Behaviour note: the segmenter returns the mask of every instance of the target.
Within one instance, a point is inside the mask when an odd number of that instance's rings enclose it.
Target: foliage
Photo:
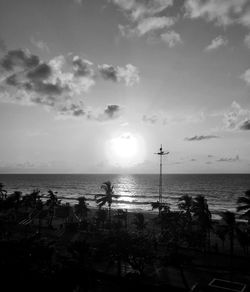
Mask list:
[[[82,220],[86,219],[87,215],[89,210],[87,206],[86,199],[84,196],[77,198],[78,202],[78,203],[79,204],[75,205],[74,210],[75,208],[75,213],[80,219],[80,221],[84,221]]]
[[[101,185],[101,189],[103,189],[105,193],[106,194],[96,194],[95,196],[96,202],[100,208],[106,204],[108,204],[108,210],[109,224],[111,221],[111,207],[114,198],[118,198],[119,196],[114,194],[114,187],[111,183],[110,181],[106,181]]]
[[[134,219],[133,224],[135,225],[137,230],[139,231],[143,231],[145,228],[147,224],[147,222],[145,222],[145,218],[143,214],[144,213],[137,213],[134,215]]]
[[[250,224],[250,190],[248,190],[245,192],[245,196],[242,196],[238,198],[237,203],[238,204],[237,211],[246,211],[239,217],[248,219],[248,220]]]

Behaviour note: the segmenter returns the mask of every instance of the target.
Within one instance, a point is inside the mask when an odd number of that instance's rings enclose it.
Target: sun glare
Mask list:
[[[145,153],[145,147],[143,139],[139,135],[128,133],[124,133],[108,141],[106,149],[108,159],[111,165],[122,167],[129,167],[134,166],[144,161]]]

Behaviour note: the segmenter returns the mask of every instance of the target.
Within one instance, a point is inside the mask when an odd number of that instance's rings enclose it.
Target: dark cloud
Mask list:
[[[106,80],[111,80],[115,82],[119,81],[118,80],[118,72],[117,70],[114,66],[105,64],[103,65],[101,65],[97,68],[99,68],[99,71],[102,77]]]
[[[47,83],[37,82],[38,83],[34,83],[33,91],[46,95],[58,95],[62,94],[65,90],[65,86],[64,88],[59,82],[55,84],[51,83]]]
[[[115,118],[120,110],[120,106],[118,105],[108,105],[106,109],[104,110],[104,114],[110,119],[111,119]]]
[[[158,117],[156,115],[146,116],[148,115],[143,115],[142,119],[143,121],[144,122],[154,124],[158,121]]]
[[[219,136],[213,135],[203,135],[197,136],[198,135],[191,137],[186,137],[185,140],[188,141],[198,141],[210,139],[217,138],[219,138]]]
[[[139,83],[140,79],[138,68],[131,64],[128,64],[123,67],[118,67],[120,66],[115,67],[111,65],[104,64],[98,66],[98,69],[103,79],[107,80],[111,80],[115,82],[123,82],[128,86],[132,86]]]
[[[84,109],[83,105],[79,104],[71,104],[71,105],[67,107],[67,106],[62,107],[59,111],[60,114],[64,115],[68,115],[76,117],[84,116],[86,114]]]
[[[10,85],[11,86],[17,86],[19,84],[17,78],[16,74],[13,74],[9,76],[5,79],[6,84]]]
[[[243,123],[239,125],[239,129],[244,130],[250,130],[250,120],[244,120],[246,121],[242,122]]]
[[[33,97],[31,97],[31,101],[36,104],[38,104],[51,107],[52,108],[54,108],[56,106],[57,100],[54,96],[47,96],[37,95]]]
[[[87,117],[88,119],[92,120],[96,120],[102,122],[118,118],[120,115],[121,111],[121,107],[118,105],[107,105],[107,106],[101,113],[97,114],[96,114],[91,111],[88,112]]]
[[[236,157],[222,158],[221,158],[216,161],[221,162],[236,162],[240,160],[239,155],[234,156]]]
[[[27,78],[33,81],[41,81],[49,78],[52,73],[51,67],[47,64],[45,63],[41,63],[36,67],[28,72],[27,74]]]
[[[62,116],[77,117],[84,117],[87,119],[96,120],[101,122],[119,118],[121,110],[119,105],[112,104],[108,106],[101,111],[94,109],[87,109],[83,103],[79,95],[83,92],[87,92],[88,89],[96,83],[93,79],[94,73],[91,61],[83,60],[76,56],[73,59],[73,66],[70,72],[64,72],[62,65],[67,61],[63,56],[56,57],[47,63],[41,61],[38,57],[20,49],[7,52],[0,61],[4,77],[1,81],[0,87],[5,89],[7,93],[6,98],[10,101],[29,105],[34,104],[44,106],[54,111]],[[138,70],[132,65],[128,64],[123,68],[117,66],[120,76],[118,81],[123,80],[129,86],[137,82],[136,75]],[[104,69],[106,78],[112,78],[117,81],[116,73],[112,76],[111,70]]]
[[[35,55],[33,55],[24,51],[20,49],[16,50],[14,50],[8,51],[6,55],[4,57],[1,62],[1,64],[4,69],[9,71],[14,70],[15,67],[20,67],[24,69],[27,69],[36,67],[39,63],[39,58]]]
[[[75,56],[72,61],[73,65],[74,75],[80,77],[89,76],[93,76],[93,69],[91,68],[93,64],[89,61],[88,60],[84,60],[77,56]]]

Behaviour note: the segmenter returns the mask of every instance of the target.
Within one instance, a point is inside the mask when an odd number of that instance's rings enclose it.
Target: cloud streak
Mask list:
[[[191,137],[187,137],[183,140],[190,141],[199,141],[206,140],[210,139],[219,138],[219,136],[213,135],[199,135],[201,136],[196,135]]]
[[[236,157],[227,157],[221,158],[216,161],[220,162],[238,162],[240,160],[239,155],[234,156]]]

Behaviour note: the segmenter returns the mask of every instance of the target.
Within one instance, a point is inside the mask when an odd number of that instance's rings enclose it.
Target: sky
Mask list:
[[[164,157],[163,172],[168,173],[250,173],[250,0],[16,0],[0,0],[0,173],[157,173],[159,169],[159,158],[156,154],[161,146],[170,153]]]

